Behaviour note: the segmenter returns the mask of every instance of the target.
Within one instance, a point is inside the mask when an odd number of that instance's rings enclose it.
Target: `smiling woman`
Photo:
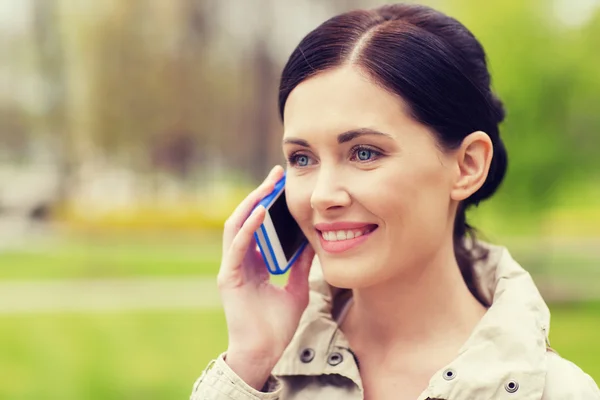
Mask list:
[[[505,248],[478,241],[466,220],[466,210],[495,194],[507,170],[507,157],[498,126],[505,116],[502,104],[491,90],[484,49],[472,34],[457,21],[427,7],[400,4],[369,10],[359,10],[336,16],[309,33],[295,49],[283,71],[278,106],[284,127],[283,150],[287,158],[286,199],[291,213],[310,243],[292,270],[286,288],[273,287],[252,243],[252,233],[264,219],[264,209],[254,208],[284,172],[276,166],[263,184],[240,204],[225,225],[223,255],[218,281],[229,331],[229,347],[198,380],[191,398],[204,399],[504,399],[600,399],[598,388],[589,376],[551,350],[548,343],[549,311],[528,273],[513,260]]]
[[[290,162],[287,180],[288,202],[291,211],[308,237],[315,235],[310,226],[327,220],[356,219],[380,228],[371,232],[380,250],[373,252],[355,249],[372,267],[349,269],[344,265],[346,260],[338,257],[325,261],[327,254],[319,255],[327,281],[334,286],[355,288],[357,283],[346,281],[357,278],[355,274],[365,274],[360,286],[371,286],[378,275],[374,273],[380,267],[384,280],[397,273],[393,267],[421,265],[420,257],[431,257],[444,244],[456,247],[456,253],[468,285],[472,287],[471,259],[463,256],[473,254],[464,250],[464,214],[467,203],[459,208],[462,215],[455,218],[458,203],[473,194],[485,179],[500,181],[505,170],[505,162],[500,168],[500,176],[486,175],[493,154],[491,139],[483,132],[463,129],[465,139],[463,149],[439,148],[448,145],[438,140],[433,128],[418,121],[407,112],[407,103],[399,96],[373,83],[367,73],[353,65],[327,70],[304,81],[292,91],[286,102],[284,118],[284,150]],[[453,117],[441,115],[441,107],[436,107],[435,98],[427,103],[433,115],[439,119]],[[455,219],[457,224],[455,241],[450,230]],[[374,256],[385,258],[372,262]],[[415,87],[425,87],[415,81]],[[306,160],[299,164],[299,156]],[[455,196],[454,202],[450,202],[450,196]]]

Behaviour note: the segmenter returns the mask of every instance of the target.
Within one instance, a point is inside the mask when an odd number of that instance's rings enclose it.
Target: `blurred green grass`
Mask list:
[[[189,311],[103,312],[42,314],[20,314],[0,316],[0,399],[32,399],[42,397],[49,399],[101,399],[114,398],[143,399],[188,398],[193,383],[210,360],[226,349],[227,341],[226,327],[221,309]],[[24,247],[0,251],[0,280],[29,280],[71,278],[99,278],[165,276],[204,276],[213,280],[220,263],[221,241],[220,231],[179,233],[67,233],[28,241]],[[563,242],[529,242],[521,238],[506,240],[493,240],[505,244],[521,264],[535,275],[562,281],[578,280],[590,283],[597,289],[600,254],[597,242],[574,239]],[[597,343],[597,333],[600,329],[600,301],[573,305],[552,305],[551,344],[560,354],[576,363],[596,380],[600,382],[600,347]]]
[[[0,398],[17,400],[42,398],[49,399],[153,399],[188,398],[194,381],[200,374],[209,360],[225,349],[227,341],[225,323],[220,311],[130,313],[128,314],[74,314],[5,316],[0,318],[0,342],[2,346],[0,361],[0,374],[2,381],[0,388]]]
[[[11,248],[0,251],[0,279],[30,279],[113,278],[143,276],[204,275],[215,275],[219,270],[221,251],[221,233],[208,231],[190,234],[180,233],[96,233],[92,234],[72,233],[56,234],[49,238],[40,238],[23,246]]]
[[[213,276],[218,272],[221,254],[221,231],[215,230],[181,233],[138,232],[76,233],[63,233],[29,241],[23,246],[0,250],[0,280],[12,279],[27,280],[85,278],[108,278],[182,276]],[[534,275],[542,275],[571,280],[587,280],[592,277],[600,279],[600,238],[571,239],[560,242],[544,242],[540,239],[534,239],[492,237],[491,241],[505,245],[520,264]]]
[[[221,310],[205,311],[91,314],[23,315],[0,317],[0,340],[3,350],[0,359],[0,375],[3,383],[0,387],[0,398],[18,400],[39,398],[52,399],[106,399],[110,398],[145,399],[188,398],[193,383],[210,360],[226,349],[227,339],[225,322]],[[552,345],[564,357],[576,363],[596,380],[600,381],[600,347],[596,345],[597,333],[600,328],[600,303],[589,303],[584,305],[554,307],[551,334]]]

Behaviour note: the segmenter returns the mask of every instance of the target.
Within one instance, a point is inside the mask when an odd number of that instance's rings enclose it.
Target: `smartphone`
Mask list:
[[[307,240],[297,223],[291,214],[287,206],[285,194],[285,172],[284,175],[276,184],[273,191],[258,204],[265,207],[266,211],[265,219],[259,228],[254,232],[254,236],[267,268],[271,274],[278,275],[287,272],[297,259],[307,244]]]

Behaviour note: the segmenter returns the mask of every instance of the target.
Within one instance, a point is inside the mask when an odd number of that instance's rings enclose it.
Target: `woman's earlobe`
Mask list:
[[[485,132],[477,131],[466,136],[456,154],[456,161],[459,169],[459,173],[451,192],[451,198],[456,201],[461,201],[466,199],[478,190],[484,183],[487,177],[493,155],[493,145],[489,136]]]

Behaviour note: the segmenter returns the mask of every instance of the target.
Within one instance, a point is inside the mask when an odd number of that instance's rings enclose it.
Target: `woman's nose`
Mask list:
[[[318,176],[311,196],[310,202],[312,209],[322,212],[333,209],[345,207],[349,206],[351,202],[351,198],[341,179],[332,172],[321,171]]]

